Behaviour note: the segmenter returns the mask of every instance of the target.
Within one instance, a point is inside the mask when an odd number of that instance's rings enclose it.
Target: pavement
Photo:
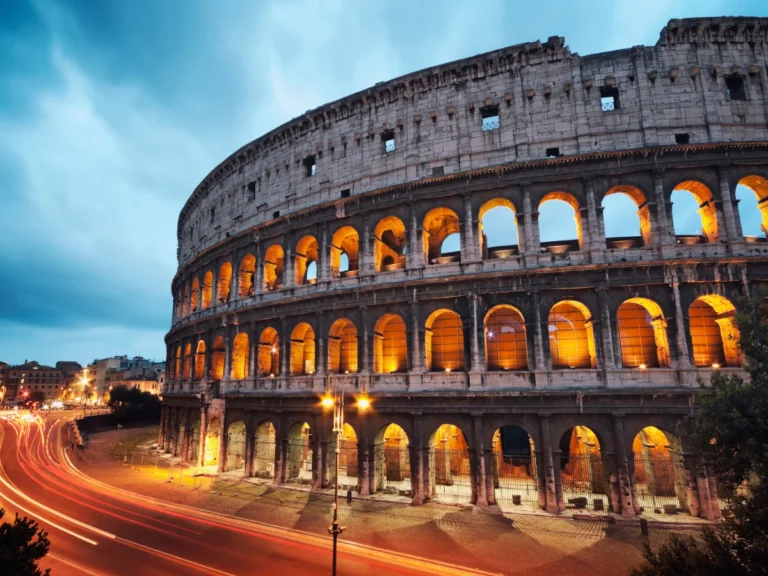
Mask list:
[[[431,503],[421,506],[411,506],[397,499],[375,500],[354,498],[350,503],[343,499],[339,508],[341,523],[347,526],[339,541],[370,546],[387,551],[417,556],[496,574],[606,575],[625,574],[641,563],[644,540],[636,523],[615,523],[599,518],[575,519],[571,517],[556,517],[543,513],[513,513]],[[328,492],[311,492],[305,489],[279,487],[243,480],[234,474],[214,475],[212,471],[181,466],[145,450],[157,437],[157,428],[117,430],[90,435],[83,450],[77,451],[76,466],[88,475],[108,485],[159,500],[247,520],[318,535],[326,534],[332,512],[332,498]],[[651,527],[650,542],[653,547],[666,539],[672,529],[679,532],[695,527],[686,525]],[[687,524],[690,519],[678,518]]]

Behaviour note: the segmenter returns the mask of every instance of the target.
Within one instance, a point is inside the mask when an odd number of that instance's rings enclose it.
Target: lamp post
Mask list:
[[[83,417],[86,417],[87,413],[86,411],[87,401],[88,376],[88,369],[86,366],[83,370],[83,376],[81,377],[79,382],[82,387],[83,405]]]

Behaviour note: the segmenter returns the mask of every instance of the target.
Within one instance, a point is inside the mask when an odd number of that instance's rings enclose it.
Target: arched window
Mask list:
[[[603,217],[607,247],[611,249],[624,249],[643,246],[651,246],[652,236],[650,213],[645,195],[641,190],[633,186],[617,186],[608,190],[602,201]]]
[[[190,297],[189,284],[185,284],[184,289],[182,305],[182,314],[185,318],[188,314],[189,310],[189,299]]]
[[[494,371],[501,370],[528,370],[528,364],[525,325],[522,315],[516,308],[506,305],[500,305],[491,309],[485,317],[485,347],[488,370]]]
[[[182,351],[181,346],[178,346],[176,352],[174,370],[173,376],[178,379],[182,376],[181,365],[182,367],[181,361],[181,357]]]
[[[217,297],[219,302],[224,303],[229,301],[232,278],[232,266],[229,261],[225,261],[220,267],[219,269],[217,285]]]
[[[259,339],[258,356],[258,377],[276,376],[280,374],[280,360],[279,337],[277,332],[273,327],[269,327],[263,330]]]
[[[302,285],[316,282],[317,274],[318,248],[318,242],[313,236],[309,235],[301,238],[297,244],[295,258],[295,285]]]
[[[238,284],[238,295],[241,297],[253,296],[255,289],[256,257],[249,253],[244,256],[240,262]]]
[[[192,352],[191,343],[187,343],[184,348],[183,367],[182,379],[187,381],[190,377],[191,373],[191,360]]]
[[[407,372],[407,347],[406,326],[401,317],[395,314],[386,314],[377,321],[374,332],[374,370],[378,373],[384,373]]]
[[[718,222],[712,194],[707,186],[697,181],[686,181],[677,185],[674,189],[671,196],[674,228],[678,243],[685,244],[708,243],[719,242]]]
[[[210,307],[212,302],[213,280],[213,275],[212,271],[208,270],[205,274],[203,279],[202,288],[201,303],[202,309],[206,309]]]
[[[377,464],[375,468],[375,479],[376,491],[391,489],[408,492],[411,488],[410,457],[408,446],[409,442],[407,434],[399,425],[392,423],[381,427],[375,438],[374,460]]]
[[[290,350],[290,375],[312,375],[315,371],[315,336],[312,327],[306,323],[299,323],[293,330],[291,335]]]
[[[249,341],[247,333],[241,331],[234,339],[232,346],[231,371],[231,379],[236,380],[244,379],[248,377],[248,367],[249,345]]]
[[[553,369],[576,368],[595,368],[595,347],[591,316],[586,306],[578,302],[570,300],[560,302],[554,305],[549,314],[548,324],[550,351]]]
[[[358,350],[357,333],[356,328],[352,322],[346,319],[339,319],[333,323],[329,332],[328,345],[328,370],[332,373],[355,373],[358,369],[358,361],[357,363]]]
[[[266,252],[264,257],[263,286],[264,291],[274,291],[282,288],[283,284],[284,262],[284,253],[281,246],[276,244],[269,247]]]
[[[334,278],[352,276],[357,275],[359,260],[358,262],[359,248],[359,237],[357,232],[352,226],[343,226],[336,231],[332,237],[331,250],[331,270]],[[346,262],[342,261],[344,256],[346,256]]]
[[[451,424],[443,424],[430,436],[430,462],[434,463],[430,470],[430,480],[429,484],[432,490],[431,496],[437,500],[449,502],[470,502],[472,493],[472,482],[470,474],[468,443],[462,430]]]
[[[197,278],[195,278],[192,283],[190,298],[190,308],[192,313],[196,312],[198,308],[199,283]]]
[[[203,379],[204,375],[205,358],[206,346],[204,340],[199,340],[197,346],[195,358],[195,365],[194,376],[195,380],[199,380]]]
[[[217,336],[214,340],[211,350],[210,380],[222,380],[224,375],[224,370],[225,356],[226,352],[224,338],[221,336]]]
[[[748,240],[766,237],[766,230],[768,230],[768,180],[760,176],[752,175],[743,178],[739,181],[735,191],[736,197],[739,202],[738,207],[743,234]]]
[[[440,207],[432,210],[425,216],[422,229],[425,260],[427,264],[441,264],[460,261],[460,239],[458,235],[460,231],[459,219],[456,213],[448,208]],[[455,233],[457,236],[444,248],[444,241]]]
[[[178,321],[182,316],[183,297],[181,288],[177,292],[175,306],[175,317]]]
[[[478,215],[478,239],[482,254],[484,259],[495,258],[505,258],[518,253],[517,246],[519,242],[515,211],[514,205],[507,198],[497,198],[485,203],[481,208]]]
[[[374,232],[374,268],[376,272],[388,271],[405,268],[406,231],[403,222],[395,216],[388,216],[379,221]]]
[[[519,426],[513,425],[505,425],[497,429],[492,436],[492,451],[494,462],[492,469],[495,488],[495,497],[499,504],[505,506],[525,506],[533,508],[539,508],[535,449],[533,440],[525,430]]]
[[[583,249],[583,241],[582,226],[578,202],[574,196],[565,192],[552,192],[545,195],[539,204],[539,215],[538,220],[540,239],[543,248],[553,253],[561,253],[571,251],[577,251]]]
[[[739,331],[735,321],[735,308],[730,301],[720,295],[708,295],[697,298],[689,307],[689,317],[691,340],[695,366],[702,367],[739,366],[743,363],[739,343]]]
[[[622,360],[622,365],[627,368],[665,367],[669,367],[669,352],[667,336],[667,324],[662,311],[658,304],[650,299],[642,298],[633,298],[626,301],[619,307],[617,317]]]
[[[463,325],[460,317],[457,313],[450,310],[443,309],[432,313],[426,322],[425,346],[426,366],[429,371],[440,372],[462,371],[465,369]]]
[[[634,461],[632,482],[637,494],[638,504],[647,509],[662,508],[666,505],[671,505],[677,508],[687,508],[684,502],[685,492],[682,499],[678,493],[678,478],[686,478],[687,473],[682,461],[682,451],[680,441],[670,434],[666,434],[654,426],[648,426],[642,430],[635,436],[632,446]]]

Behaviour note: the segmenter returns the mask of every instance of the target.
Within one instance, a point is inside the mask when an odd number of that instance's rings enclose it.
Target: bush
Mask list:
[[[0,525],[0,573],[18,576],[41,576],[50,574],[50,570],[41,571],[36,563],[48,553],[50,545],[47,533],[40,529],[36,522],[26,517],[20,518],[17,514],[13,523],[5,522]],[[4,516],[5,510],[0,508],[0,520]]]

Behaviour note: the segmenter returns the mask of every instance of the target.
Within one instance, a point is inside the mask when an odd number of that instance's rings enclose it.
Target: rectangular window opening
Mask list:
[[[278,210],[274,212],[273,213],[273,218],[278,218],[280,215],[280,211]]]
[[[549,158],[555,158],[561,156],[559,149],[559,147],[554,147],[552,148],[547,148],[546,151],[546,157]]]
[[[309,177],[316,175],[316,163],[314,155],[311,155],[304,159],[303,163],[305,168],[306,176]]]
[[[687,133],[677,133],[679,134],[675,134],[675,142],[678,144],[689,144],[690,140],[690,135]]]
[[[747,100],[746,87],[743,76],[738,75],[728,76],[725,79],[729,100],[734,101],[743,101]]]
[[[395,151],[395,136],[394,131],[390,131],[383,132],[382,136],[382,140],[384,148],[384,153],[389,153]]]
[[[212,206],[210,212],[210,223],[213,223],[215,220],[216,207],[214,206]]]
[[[438,167],[433,167],[432,170],[432,175],[433,177],[442,176],[444,175],[444,168],[445,167],[442,166]]]
[[[251,201],[255,200],[256,194],[256,182],[252,182],[247,185],[247,197],[248,201]]]
[[[482,131],[490,131],[499,129],[500,125],[499,111],[498,106],[489,106],[481,109],[482,123]]]
[[[600,87],[601,105],[602,112],[614,111],[619,109],[619,92],[617,87]]]
[[[340,192],[341,198],[346,198],[350,196],[350,189],[341,190],[341,194]]]

